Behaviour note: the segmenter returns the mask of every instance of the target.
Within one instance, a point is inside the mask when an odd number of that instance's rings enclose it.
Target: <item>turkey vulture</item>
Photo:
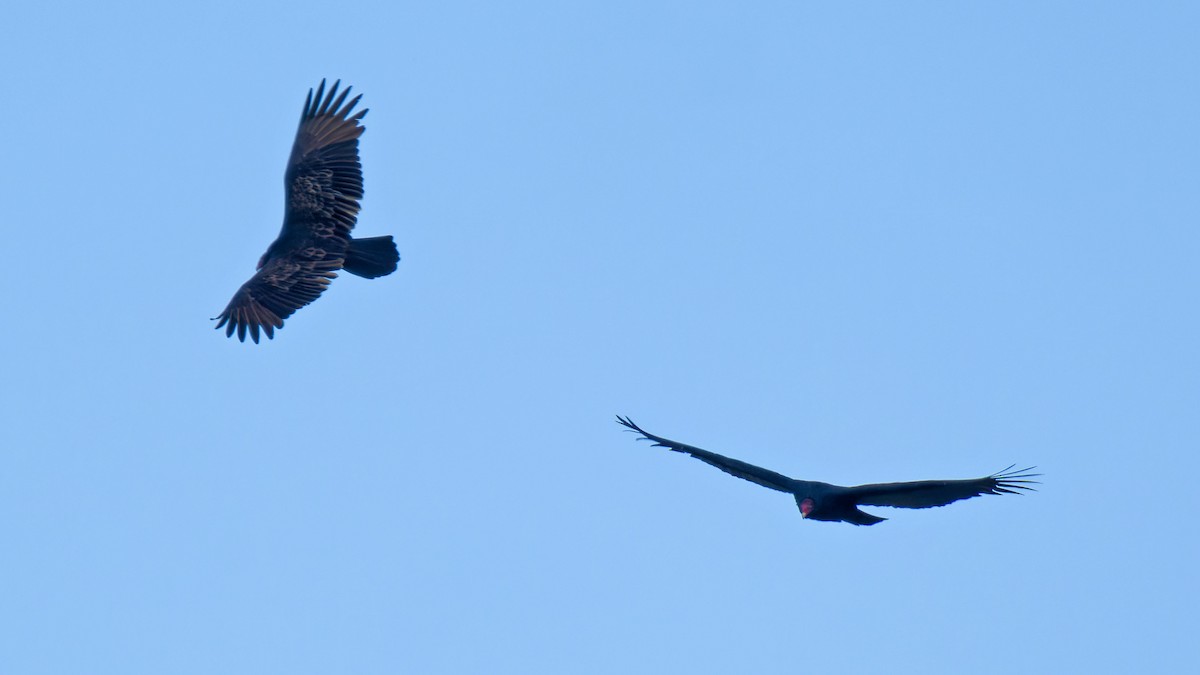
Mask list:
[[[338,94],[340,79],[326,94],[324,79],[315,92],[309,90],[285,174],[285,214],[281,232],[259,260],[255,275],[240,288],[220,316],[216,328],[226,327],[227,338],[236,330],[239,340],[244,342],[247,331],[256,344],[262,330],[269,339],[293,312],[316,300],[341,269],[368,279],[387,275],[395,271],[399,257],[392,236],[351,239],[363,192],[362,170],[358,154],[358,139],[366,128],[360,124],[368,109],[350,116],[361,95],[346,102],[350,86]]]
[[[1028,480],[1041,474],[1028,473],[1036,467],[1013,471],[1011,466],[1002,471],[983,478],[960,480],[938,480],[872,484],[847,487],[814,481],[797,480],[753,465],[648,433],[627,418],[618,416],[617,421],[630,430],[653,442],[654,446],[688,454],[725,472],[766,487],[793,495],[803,517],[814,520],[847,522],[857,525],[873,525],[886,519],[858,510],[860,505],[918,508],[941,506],[985,494],[1021,494],[1021,490],[1033,490],[1029,485],[1040,481]]]

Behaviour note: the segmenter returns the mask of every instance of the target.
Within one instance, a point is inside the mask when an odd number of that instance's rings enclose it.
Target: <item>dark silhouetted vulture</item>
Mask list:
[[[364,189],[357,142],[365,129],[361,123],[367,109],[350,116],[361,95],[346,102],[350,86],[338,94],[339,81],[326,93],[324,79],[315,92],[309,90],[285,174],[285,214],[281,232],[258,262],[256,274],[240,288],[220,316],[216,328],[225,327],[227,337],[235,332],[243,343],[248,332],[256,344],[262,331],[269,339],[293,312],[317,299],[340,269],[365,278],[385,276],[395,271],[399,257],[392,235],[357,239],[349,236],[355,225]]]
[[[793,495],[803,517],[812,520],[848,522],[857,525],[873,525],[887,519],[861,511],[858,507],[862,505],[908,508],[926,508],[940,506],[986,494],[1020,494],[1024,490],[1032,490],[1029,484],[1039,483],[1030,479],[1042,474],[1029,473],[1034,467],[1014,471],[1011,466],[1000,472],[983,478],[960,480],[934,480],[860,485],[847,487],[814,481],[798,480],[734,459],[647,433],[628,418],[617,416],[618,423],[641,435],[638,440],[649,439],[655,446],[690,455],[727,473],[772,489]]]

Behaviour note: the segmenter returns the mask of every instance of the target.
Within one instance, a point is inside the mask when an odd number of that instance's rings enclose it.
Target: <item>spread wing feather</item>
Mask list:
[[[363,192],[362,170],[358,152],[358,139],[366,129],[360,124],[367,110],[351,115],[362,95],[356,97],[345,103],[350,87],[338,94],[339,80],[326,94],[323,80],[315,94],[311,90],[305,104],[285,175],[286,205],[284,228],[281,238],[300,239],[307,235],[324,239],[333,238],[340,240],[343,252],[355,223]]]
[[[617,416],[617,421],[628,429],[639,434],[645,439],[653,441],[653,445],[674,451],[688,454],[729,474],[778,491],[791,492],[794,480],[781,474],[744,462],[651,434],[640,428],[627,417]]]
[[[226,327],[226,337],[231,336],[236,329],[239,340],[244,342],[248,330],[255,344],[259,342],[260,328],[270,340],[276,328],[282,328],[284,320],[298,309],[316,300],[336,275],[341,263],[317,257],[292,256],[288,258],[276,258],[270,261],[239,289],[219,319],[216,328]]]
[[[849,493],[855,504],[864,505],[909,508],[926,508],[940,506],[986,494],[1016,494],[1035,489],[1030,486],[1040,481],[1029,480],[1042,474],[1030,473],[1035,467],[1031,467],[1013,471],[1011,466],[1004,470],[983,478],[962,480],[935,480],[862,485],[848,488]]]

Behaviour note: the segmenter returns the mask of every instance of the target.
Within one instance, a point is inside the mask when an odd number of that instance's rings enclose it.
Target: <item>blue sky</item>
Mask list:
[[[259,4],[24,3],[9,10],[0,47],[9,92],[0,191],[10,269],[0,397],[0,660],[11,673],[451,673],[1006,672],[1171,672],[1193,663],[1198,419],[1200,100],[1200,12],[1192,3],[421,3],[358,3],[345,8],[302,2]],[[366,191],[357,234],[395,234],[403,259],[396,274],[373,282],[345,275],[264,345],[227,341],[211,324],[280,227],[282,173],[304,96],[323,76],[353,85],[370,109],[361,148]],[[872,528],[802,521],[792,500],[622,434],[614,414],[628,414],[650,431],[803,478],[843,483],[981,476],[1013,463],[1042,467],[1046,484],[1029,497],[987,497],[927,511],[875,509],[891,520]]]

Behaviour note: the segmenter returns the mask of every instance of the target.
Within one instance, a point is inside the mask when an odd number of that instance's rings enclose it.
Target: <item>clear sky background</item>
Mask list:
[[[4,673],[283,673],[1178,672],[1194,665],[1197,583],[1196,475],[1200,472],[1200,199],[1200,11],[1192,2],[816,3],[605,2],[576,3],[17,3],[6,10],[0,48],[6,81],[0,222],[9,266],[0,393],[0,662]],[[357,234],[395,234],[403,259],[395,275],[371,282],[344,274],[319,301],[294,315],[273,342],[239,344],[211,326],[277,232],[282,216],[282,174],[306,91],[325,77],[352,84],[370,109],[361,148],[367,189]],[[1041,492],[1023,497],[984,497],[933,510],[868,509],[892,519],[872,528],[802,521],[793,500],[621,433],[618,412],[650,431],[803,478],[844,483],[981,476],[1017,462],[1046,472]]]

